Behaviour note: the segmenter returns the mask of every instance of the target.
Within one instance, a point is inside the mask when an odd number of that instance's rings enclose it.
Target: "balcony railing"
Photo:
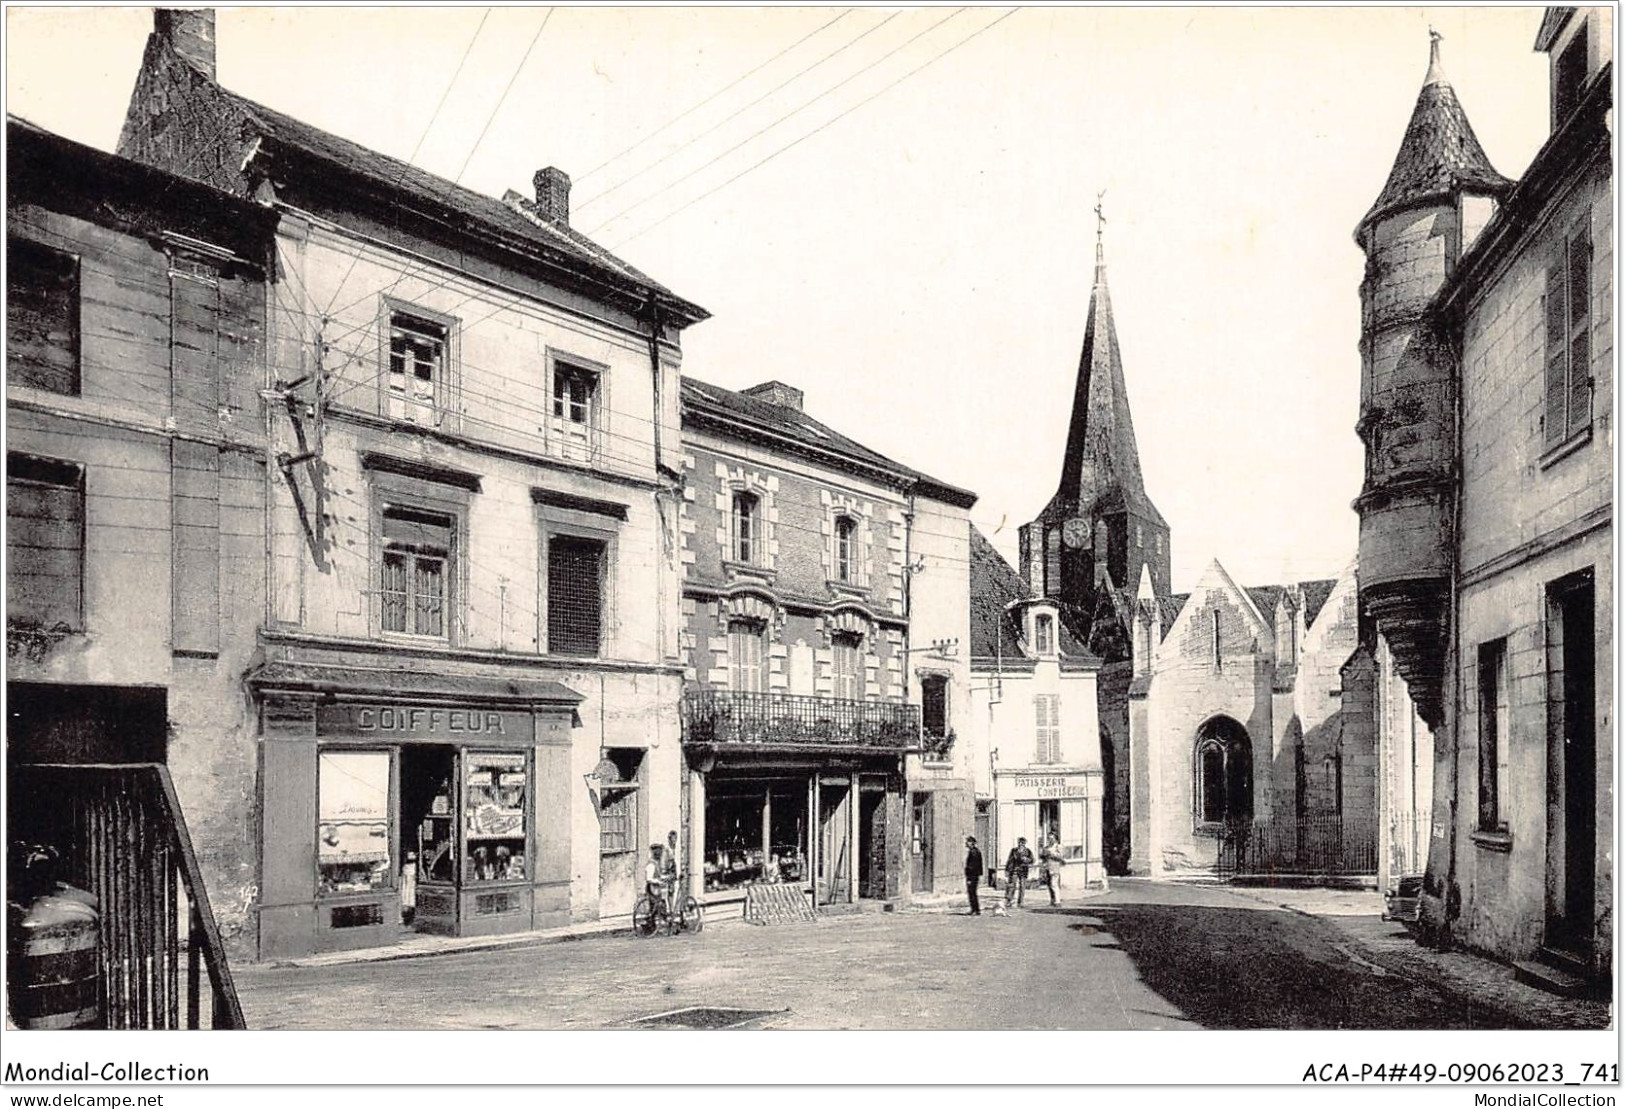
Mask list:
[[[690,744],[756,746],[819,746],[891,748],[901,752],[921,749],[921,717],[918,705],[789,695],[715,690],[688,690],[683,697],[683,741]]]

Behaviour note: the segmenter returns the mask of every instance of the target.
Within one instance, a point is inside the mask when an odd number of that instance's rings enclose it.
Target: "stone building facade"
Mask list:
[[[963,746],[955,741],[967,694],[968,595],[964,578],[973,497],[876,454],[805,413],[800,389],[775,381],[737,393],[689,378],[683,382],[683,496],[679,530],[682,582],[683,742],[687,768],[684,842],[692,890],[718,912],[744,905],[750,886],[790,884],[807,891],[816,905],[908,898],[952,887],[961,859],[956,849],[971,827],[972,801]]]
[[[276,215],[275,270],[265,378],[265,601],[234,610],[257,628],[253,658],[237,661],[251,698],[231,697],[240,756],[255,767],[253,837],[241,850],[259,876],[254,908],[261,957],[390,942],[403,928],[464,934],[516,931],[631,913],[649,841],[679,821],[678,502],[680,331],[707,314],[593,244],[569,226],[569,177],[551,167],[537,173],[534,196],[486,197],[239,97],[216,81],[212,11],[159,11],[119,144],[129,157],[192,175]]]
[[[1439,730],[1433,827],[1422,906],[1427,934],[1519,963],[1524,975],[1564,988],[1611,975],[1614,798],[1611,732],[1613,366],[1612,11],[1605,8],[1550,8],[1534,44],[1551,58],[1552,132],[1519,182],[1494,172],[1442,70],[1437,39],[1424,85],[1386,187],[1355,233],[1370,262],[1361,300],[1364,320],[1361,433],[1368,461],[1361,511],[1362,607],[1417,693],[1422,716]]]
[[[255,624],[265,602],[266,432],[261,404],[274,214],[212,188],[76,144],[15,119],[7,119],[7,691],[8,843],[41,841],[64,852],[70,873],[83,873],[84,832],[56,824],[82,802],[77,774],[44,788],[28,776],[34,764],[159,764],[168,769],[215,913],[229,943],[251,947],[257,862],[253,848],[256,765],[252,720],[243,712],[240,679],[256,651]],[[151,806],[153,797],[131,794],[129,806]],[[156,841],[170,832],[153,824],[143,830]]]

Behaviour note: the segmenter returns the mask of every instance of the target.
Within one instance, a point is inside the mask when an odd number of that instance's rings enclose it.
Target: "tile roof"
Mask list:
[[[1023,651],[1016,633],[1014,622],[1006,618],[1006,608],[1011,602],[1033,598],[1032,591],[978,528],[972,525],[970,547],[970,599],[971,609],[970,654],[972,658],[992,658],[999,656],[1012,659],[1023,657]]]
[[[681,393],[685,416],[706,413],[752,424],[818,453],[843,456],[863,466],[884,472],[908,484],[919,484],[926,495],[968,508],[976,499],[975,494],[940,481],[882,455],[845,436],[796,408],[767,401],[689,377],[683,376]]]
[[[1499,195],[1510,189],[1513,182],[1495,170],[1481,146],[1454,91],[1439,69],[1436,40],[1432,62],[1386,184],[1372,207],[1360,222],[1357,234],[1381,216],[1412,206],[1449,197],[1460,189]]]
[[[535,205],[512,193],[513,200],[498,200],[321,129],[256,102],[216,84],[215,88],[231,103],[246,114],[258,133],[274,142],[349,171],[372,182],[445,209],[455,217],[558,253],[601,273],[656,294],[695,322],[709,317],[708,311],[682,298],[570,226],[547,222],[535,213]]]
[[[1298,583],[1304,594],[1305,611],[1304,616],[1306,628],[1312,625],[1337,583],[1336,579],[1321,579],[1302,582]]]

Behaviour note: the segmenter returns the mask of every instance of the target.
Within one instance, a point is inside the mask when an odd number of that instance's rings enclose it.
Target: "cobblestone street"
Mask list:
[[[640,939],[624,934],[418,958],[311,966],[242,968],[237,977],[249,1026],[260,1029],[587,1029],[624,1026],[642,1018],[694,1006],[761,1011],[750,1027],[810,1029],[897,1029],[1488,1028],[1605,1026],[1607,1005],[1558,1000],[1513,982],[1510,969],[1466,955],[1426,952],[1378,917],[1380,902],[1369,892],[1259,890],[1118,880],[1111,893],[1051,909],[1042,905],[1005,917],[920,912],[832,916],[811,924],[759,927],[733,922],[710,926],[698,936]]]

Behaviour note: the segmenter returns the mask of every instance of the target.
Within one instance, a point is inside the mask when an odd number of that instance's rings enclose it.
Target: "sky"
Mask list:
[[[884,454],[980,495],[972,519],[1014,563],[1017,527],[1037,514],[1057,486],[1092,277],[1099,200],[1112,299],[1147,489],[1172,528],[1173,586],[1183,592],[1215,557],[1244,585],[1335,576],[1354,560],[1362,453],[1357,437],[1360,254],[1351,232],[1383,186],[1427,67],[1429,26],[1443,34],[1443,64],[1492,163],[1507,176],[1520,176],[1547,134],[1547,59],[1532,50],[1542,8],[673,8],[223,8],[219,12],[218,79],[230,90],[496,197],[552,164],[573,176],[572,224],[713,315],[683,334],[684,373],[734,389],[777,378],[804,389],[808,413]],[[90,146],[113,150],[151,22],[150,9],[7,7],[7,111]]]

